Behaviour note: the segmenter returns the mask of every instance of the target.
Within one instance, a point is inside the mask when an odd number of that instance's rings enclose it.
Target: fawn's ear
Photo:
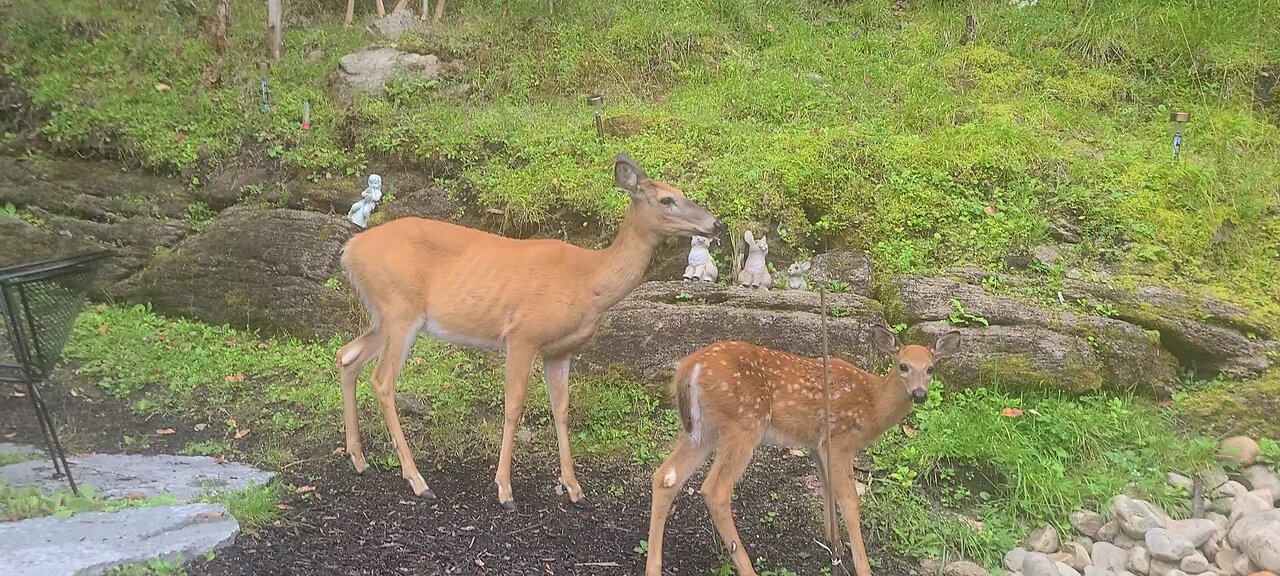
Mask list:
[[[900,348],[897,337],[891,330],[881,325],[873,325],[871,332],[871,339],[873,344],[880,350],[891,355],[895,355]]]
[[[640,182],[648,178],[640,167],[625,154],[620,153],[616,155],[615,164],[615,185],[631,194],[636,194],[639,190]]]
[[[957,331],[950,331],[940,336],[936,342],[933,351],[934,358],[943,358],[954,354],[958,349],[960,341],[960,333]]]

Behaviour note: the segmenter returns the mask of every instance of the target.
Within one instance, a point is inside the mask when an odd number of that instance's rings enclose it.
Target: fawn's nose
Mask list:
[[[912,399],[915,404],[922,404],[926,402],[928,395],[927,390],[923,389],[916,389],[911,392]]]

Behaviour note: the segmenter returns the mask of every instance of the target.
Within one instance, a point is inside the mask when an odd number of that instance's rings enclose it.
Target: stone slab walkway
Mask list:
[[[263,471],[243,464],[227,462],[220,464],[211,457],[195,456],[94,454],[87,456],[69,458],[70,467],[78,482],[93,486],[95,495],[107,498],[123,498],[130,494],[150,498],[169,493],[180,502],[190,502],[207,493],[245,488],[252,484],[264,485],[275,476],[274,472]],[[0,468],[0,479],[12,485],[36,485],[49,492],[66,489],[66,478],[53,478],[53,464],[46,459],[11,464]]]
[[[95,498],[132,499],[172,496],[181,504],[131,508],[115,512],[87,512],[64,517],[48,516],[0,524],[0,576],[76,576],[101,574],[113,566],[161,559],[171,562],[185,562],[204,553],[233,543],[240,525],[222,504],[192,503],[210,493],[236,490],[270,482],[277,474],[246,465],[200,456],[92,454],[68,459],[79,484],[92,486]],[[54,478],[52,463],[33,447],[0,443],[0,454],[33,454],[34,460],[19,462],[0,467],[0,481],[16,486],[36,486],[47,492],[66,492],[66,478]]]
[[[44,517],[0,524],[0,539],[5,550],[0,555],[0,573],[9,576],[81,576],[101,574],[113,566],[157,559],[173,562],[190,560],[205,552],[233,544],[239,529],[238,523],[221,504],[188,504],[128,509],[116,512],[89,512],[67,517]]]

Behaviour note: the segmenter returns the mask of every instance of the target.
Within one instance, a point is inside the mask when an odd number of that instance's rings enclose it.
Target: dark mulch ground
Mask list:
[[[374,469],[364,476],[355,475],[343,456],[328,454],[328,447],[295,447],[294,453],[315,458],[282,472],[283,479],[296,486],[315,486],[315,491],[288,496],[279,522],[242,535],[234,546],[189,568],[196,575],[335,575],[440,574],[514,575],[537,574],[594,575],[643,573],[644,557],[634,550],[648,536],[650,468],[579,460],[579,477],[594,507],[580,510],[554,491],[557,464],[554,454],[516,453],[513,484],[520,510],[510,514],[498,508],[492,483],[496,459],[480,458],[457,462],[440,460],[427,453],[418,454],[418,464],[439,499],[426,501],[415,498],[396,470]],[[779,449],[763,447],[737,489],[734,508],[738,526],[750,554],[764,570],[784,567],[801,575],[818,574],[827,564],[826,552],[814,542],[821,532],[819,497],[806,487],[804,478],[814,471],[809,459],[791,456]],[[72,396],[69,386],[52,386],[45,391],[60,427],[78,450],[157,453],[176,452],[197,436],[185,431],[157,437],[155,423],[140,421],[121,403],[97,396],[86,383]],[[677,501],[667,529],[664,569],[667,574],[708,574],[726,561],[700,495],[686,492]],[[0,440],[40,443],[29,402],[5,388],[0,391]],[[907,566],[889,560],[876,545],[878,535],[867,531],[871,555],[881,561],[877,576],[907,573]],[[125,445],[124,436],[150,436],[146,448]],[[704,476],[706,466],[687,485],[696,488]],[[340,425],[335,421],[334,446],[340,441]]]

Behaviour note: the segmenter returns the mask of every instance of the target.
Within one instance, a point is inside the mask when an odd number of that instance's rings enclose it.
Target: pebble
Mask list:
[[[1219,457],[1224,460],[1229,461],[1241,466],[1249,466],[1256,462],[1260,449],[1256,441],[1246,436],[1235,436],[1222,441],[1219,448]]]
[[[1244,472],[1244,475],[1250,486],[1255,491],[1265,489],[1271,493],[1273,503],[1280,499],[1280,477],[1270,469],[1261,465],[1256,465],[1248,467]]]
[[[1173,533],[1163,528],[1154,528],[1147,532],[1145,538],[1145,545],[1153,559],[1177,562],[1195,552],[1195,547],[1191,541],[1184,537]]]
[[[1235,563],[1242,556],[1240,552],[1233,548],[1224,548],[1218,552],[1215,560],[1215,564],[1223,574],[1230,575],[1235,574]]]
[[[1095,566],[1086,566],[1083,571],[1083,576],[1115,576],[1114,572]]]
[[[1190,574],[1199,574],[1210,570],[1211,566],[1209,562],[1205,556],[1199,553],[1194,553],[1180,560],[1179,567],[1180,569]]]
[[[957,561],[946,565],[942,570],[943,576],[991,576],[989,572],[975,563],[970,561]]]
[[[1135,539],[1142,538],[1150,530],[1154,528],[1163,528],[1165,524],[1165,515],[1150,503],[1143,500],[1131,498],[1124,495],[1117,495],[1111,500],[1110,507],[1113,515],[1118,521],[1122,532]]]
[[[1066,563],[1076,569],[1081,570],[1093,564],[1090,555],[1089,549],[1082,545],[1076,542],[1066,542],[1063,546],[1063,550],[1068,556]]]
[[[1189,494],[1195,485],[1191,478],[1172,472],[1168,472],[1165,477],[1166,483],[1173,487],[1185,489]]]
[[[1264,512],[1273,509],[1273,504],[1257,494],[1250,492],[1234,499],[1228,518],[1228,524],[1232,526],[1232,532],[1234,533],[1236,524],[1243,518]],[[1231,541],[1235,542],[1234,537]]]
[[[1023,570],[1023,563],[1028,553],[1026,549],[1021,547],[1017,547],[1007,552],[1003,560],[1003,565],[1008,571],[1019,572]]]
[[[1046,523],[1032,532],[1027,538],[1023,546],[1029,550],[1046,554],[1056,552],[1059,548],[1060,540],[1056,529],[1051,525]]]
[[[1239,482],[1232,480],[1233,481],[1228,481],[1221,485],[1216,492],[1219,496],[1233,497],[1237,497],[1241,496],[1249,491],[1248,488]]]
[[[1037,552],[1027,552],[1022,563],[1021,572],[1026,576],[1060,576],[1054,563],[1045,554]]]
[[[1174,572],[1181,572],[1178,568],[1178,564],[1175,562],[1169,562],[1153,558],[1150,561],[1149,576],[1169,576]]]
[[[1085,536],[1092,538],[1096,538],[1099,531],[1105,523],[1105,518],[1099,513],[1087,510],[1077,510],[1069,514],[1069,523],[1075,531]]]
[[[1120,532],[1119,523],[1114,519],[1103,524],[1096,535],[1095,540],[1100,541],[1113,542]]]
[[[1251,560],[1254,566],[1261,570],[1275,572],[1280,571],[1280,510],[1273,509],[1242,518],[1232,526],[1229,536],[1231,543]]]
[[[1082,576],[1080,572],[1063,562],[1059,561],[1054,563],[1060,576]]]
[[[1171,532],[1185,538],[1190,541],[1194,547],[1198,547],[1204,544],[1218,530],[1218,526],[1211,520],[1207,519],[1186,519],[1174,521],[1169,524],[1167,529]],[[1203,570],[1192,571],[1186,570],[1189,572],[1196,573],[1203,572]]]
[[[1150,571],[1151,565],[1151,558],[1145,546],[1136,546],[1128,551],[1126,562],[1127,569],[1142,575],[1146,575]]]
[[[1095,542],[1091,550],[1092,564],[1103,569],[1115,571],[1124,569],[1128,565],[1127,561],[1128,553],[1123,549],[1113,544],[1106,542]]]

